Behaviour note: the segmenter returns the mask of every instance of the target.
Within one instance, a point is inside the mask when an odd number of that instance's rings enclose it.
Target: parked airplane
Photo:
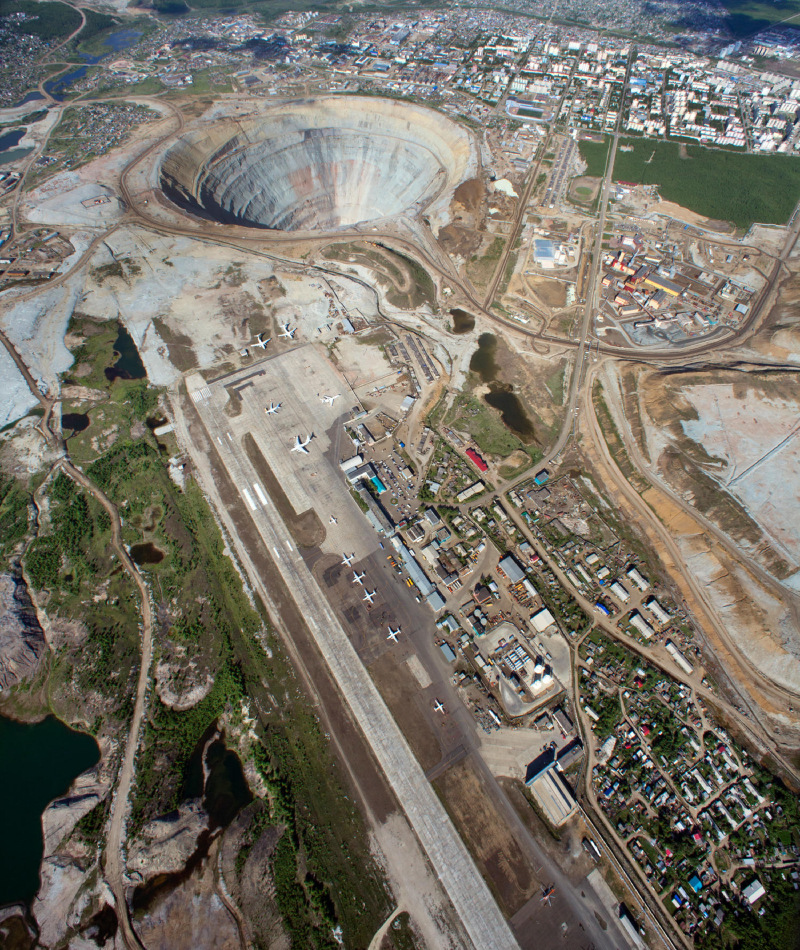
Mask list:
[[[376,591],[368,592],[370,591],[365,590],[364,602],[369,602],[370,606],[371,605],[376,594]]]
[[[309,454],[308,450],[306,447],[309,443],[313,437],[313,432],[303,441],[301,441],[300,437],[296,435],[296,444],[291,449],[291,451],[300,451],[306,454]]]
[[[265,350],[267,345],[271,340],[271,338],[263,339],[263,333],[258,334],[257,342],[252,346],[257,346]]]
[[[329,523],[332,524],[337,524],[338,520],[335,516],[331,515],[330,518]]]
[[[350,566],[355,557],[355,553],[348,555],[343,555],[342,565],[346,566]]]
[[[363,578],[366,576],[364,571],[359,575],[355,570],[353,573],[353,579],[352,583],[356,583],[363,586]]]
[[[336,398],[340,398],[338,397],[342,394],[336,394],[332,396],[327,396],[319,395],[322,402],[332,406]]]
[[[280,411],[282,407],[282,403],[275,404],[271,401],[269,407],[265,407],[265,412],[268,414],[275,414]]]
[[[390,626],[388,627],[389,633],[386,639],[396,643],[401,632],[401,628],[393,629]]]
[[[434,709],[438,712],[444,714],[446,711],[446,707],[437,698],[434,703]]]
[[[297,328],[290,329],[289,324],[287,323],[282,325],[283,332],[278,335],[283,338],[293,339]]]

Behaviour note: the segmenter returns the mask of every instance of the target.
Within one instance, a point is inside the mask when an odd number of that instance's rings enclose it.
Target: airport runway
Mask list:
[[[207,429],[240,492],[282,576],[298,604],[328,666],[374,752],[476,950],[519,947],[488,888],[339,621],[301,555],[274,503],[269,499],[240,441],[230,429],[236,418],[227,414],[229,379],[201,386],[191,395]],[[329,448],[321,430],[309,456],[303,456],[303,464],[314,465],[315,454]],[[309,415],[290,418],[287,412],[286,425],[294,428],[301,419],[308,429]],[[235,375],[238,381],[256,369],[252,367]],[[308,412],[314,401],[307,406],[297,405],[295,413]],[[322,409],[331,408],[331,423],[341,410],[321,405]],[[320,487],[320,493],[328,492],[332,486]],[[271,464],[280,462],[274,455],[269,460]],[[239,394],[245,399],[250,387]]]

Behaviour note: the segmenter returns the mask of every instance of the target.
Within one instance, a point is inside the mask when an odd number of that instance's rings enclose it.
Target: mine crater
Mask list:
[[[171,202],[192,215],[230,225],[288,231],[331,231],[401,215],[417,215],[459,183],[471,162],[472,150],[469,134],[454,122],[432,110],[402,102],[359,97],[338,97],[285,103],[244,119],[220,117],[204,121],[200,127],[183,134],[162,158],[159,185]]]

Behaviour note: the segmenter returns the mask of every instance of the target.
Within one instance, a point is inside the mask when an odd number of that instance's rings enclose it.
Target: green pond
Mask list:
[[[39,890],[39,870],[43,849],[41,817],[47,805],[66,792],[74,779],[99,761],[99,747],[91,736],[72,730],[53,716],[35,724],[22,724],[0,716],[0,759],[3,763],[3,779],[0,783],[0,905],[17,902],[29,902]]]
[[[485,384],[496,380],[498,369],[495,359],[495,355],[497,347],[497,337],[491,333],[482,333],[478,340],[478,349],[473,353],[470,363],[470,371],[477,373]]]

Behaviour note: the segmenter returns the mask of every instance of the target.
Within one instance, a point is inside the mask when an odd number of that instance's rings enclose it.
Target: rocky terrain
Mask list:
[[[17,566],[11,572],[0,574],[0,691],[4,691],[33,675],[46,648],[45,637],[20,570]]]

